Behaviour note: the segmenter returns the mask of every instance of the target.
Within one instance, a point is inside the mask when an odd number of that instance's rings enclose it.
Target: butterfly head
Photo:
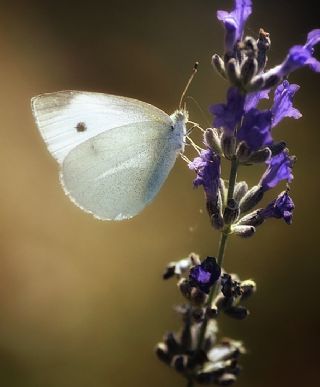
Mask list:
[[[187,132],[186,128],[186,124],[188,121],[188,112],[184,109],[179,109],[174,112],[170,117],[172,121],[172,135],[175,139],[174,144],[175,142],[175,148],[179,151],[183,151],[184,147],[186,132]]]

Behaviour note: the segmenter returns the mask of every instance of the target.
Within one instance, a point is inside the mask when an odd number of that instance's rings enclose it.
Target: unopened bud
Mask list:
[[[236,86],[241,86],[240,77],[240,70],[238,62],[233,58],[231,58],[227,63],[226,68],[226,72],[231,83]]]
[[[214,68],[220,76],[221,76],[225,79],[227,79],[224,62],[220,56],[216,54],[214,54],[212,58],[212,62],[211,62]]]
[[[258,54],[258,49],[256,40],[252,37],[249,36],[245,37],[243,44],[244,45],[245,53],[246,56],[252,58],[256,58]]]
[[[223,375],[219,377],[215,383],[216,384],[220,386],[228,386],[234,384],[236,381],[237,380],[235,375],[231,373],[224,373]]]
[[[248,186],[246,182],[244,181],[240,181],[235,185],[234,194],[234,198],[237,203],[241,202],[240,201],[247,192],[248,190]]]
[[[219,190],[221,195],[222,205],[224,206],[226,204],[228,193],[228,189],[226,187],[225,182],[224,180],[220,178],[219,186]]]
[[[224,222],[222,214],[220,212],[212,215],[210,219],[211,220],[211,224],[213,227],[214,228],[219,231],[219,230],[223,229],[224,225]]]
[[[171,355],[169,354],[167,346],[163,343],[158,343],[155,349],[156,354],[158,358],[162,361],[167,364],[170,364],[171,360]]]
[[[236,144],[236,140],[234,136],[227,135],[223,134],[221,141],[222,149],[224,154],[226,158],[230,160],[234,155],[235,153]]]
[[[236,226],[232,227],[232,230],[234,234],[243,238],[248,238],[254,235],[255,231],[256,231],[255,227],[251,226],[239,225],[234,225]]]
[[[272,155],[272,153],[269,147],[266,147],[262,149],[252,153],[248,158],[246,162],[246,164],[254,164],[263,163],[270,159],[270,158]]]
[[[226,207],[224,213],[223,217],[225,224],[229,225],[230,224],[234,223],[237,218],[238,218],[239,214],[239,206],[237,202],[233,199],[229,199]]]
[[[258,75],[253,78],[252,78],[251,82],[250,82],[246,85],[246,89],[248,92],[252,92],[261,90],[264,84],[264,79],[262,75]]]
[[[240,74],[240,78],[243,85],[246,86],[252,79],[256,74],[258,69],[258,64],[256,59],[248,57],[243,63],[241,67]]]
[[[246,280],[241,282],[241,288],[242,292],[241,299],[242,300],[249,298],[250,296],[256,292],[256,283],[252,280]]]
[[[204,136],[205,144],[215,152],[213,153],[219,154],[217,155],[222,155],[222,151],[221,144],[220,136],[217,129],[213,128],[209,128],[205,130]]]
[[[245,319],[249,314],[249,312],[245,307],[241,306],[235,306],[228,308],[225,310],[224,311],[228,316],[236,319],[241,320]]]
[[[171,366],[175,368],[177,372],[183,373],[188,367],[188,357],[185,355],[177,355],[173,357],[172,361]]]
[[[248,214],[243,217],[238,221],[237,225],[244,225],[257,227],[263,223],[265,219],[264,218],[261,214],[261,209],[258,209]]]
[[[246,142],[245,141],[241,141],[238,146],[236,151],[237,159],[238,159],[240,163],[246,163],[251,154],[251,152]]]
[[[168,280],[166,279],[172,278],[175,274],[175,262],[171,263],[166,267],[164,274],[163,272],[163,279]]]
[[[191,291],[190,299],[193,304],[198,305],[203,305],[207,299],[207,295],[199,289],[195,287],[193,287]]]
[[[267,63],[268,58],[267,57],[267,53],[270,48],[271,45],[270,34],[265,31],[261,28],[259,32],[259,37],[257,42],[258,52],[258,70],[259,72],[263,71]]]
[[[177,352],[179,350],[180,346],[180,345],[177,340],[175,334],[171,332],[167,332],[169,333],[165,334],[164,339],[163,339],[168,351],[168,352],[173,353]]]
[[[183,296],[189,300],[190,299],[192,287],[189,280],[185,278],[182,278],[178,283],[177,285]]]
[[[262,199],[264,195],[264,193],[263,189],[260,185],[256,185],[249,190],[241,200],[240,203],[240,209],[241,213],[244,213],[249,211],[257,205]]]
[[[261,90],[266,90],[271,88],[277,85],[281,80],[281,78],[276,74],[270,74],[269,76],[265,77],[264,82],[264,84]]]
[[[285,142],[283,141],[279,142],[278,142],[271,145],[269,147],[272,153],[272,156],[275,156],[281,153],[286,147],[287,146]]]

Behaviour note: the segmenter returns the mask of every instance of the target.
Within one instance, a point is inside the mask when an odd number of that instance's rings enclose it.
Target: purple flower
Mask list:
[[[238,132],[237,137],[239,141],[245,141],[251,151],[255,151],[269,145],[273,142],[271,132],[272,114],[270,110],[261,111],[257,109],[252,108],[249,112],[245,114],[242,126],[241,127]]]
[[[263,90],[261,91],[249,93],[246,97],[244,108],[245,111],[247,112],[251,110],[252,108],[256,108],[261,100],[264,99],[269,99],[269,94],[270,90]]]
[[[290,183],[293,179],[292,169],[294,162],[294,158],[290,156],[286,149],[279,154],[273,157],[267,161],[268,167],[261,179],[259,184],[262,188],[264,192],[270,189],[275,187],[281,180],[286,180]]]
[[[299,110],[293,107],[293,98],[295,94],[300,88],[297,84],[291,84],[286,80],[276,88],[274,96],[274,102],[273,106],[271,110],[273,117],[272,127],[276,126],[283,118],[287,117],[291,117],[297,119],[299,119],[302,115]]]
[[[273,143],[271,129],[279,123],[284,117],[292,117],[296,119],[301,117],[299,110],[293,107],[293,98],[295,94],[299,89],[299,85],[291,84],[286,80],[276,88],[274,95],[274,103],[270,110],[258,110],[256,108],[261,99],[269,98],[269,91],[262,91],[249,94],[246,98],[244,106],[244,113],[242,125],[237,134],[238,140],[246,142],[251,151],[256,151]]]
[[[214,119],[213,126],[217,128],[223,128],[226,134],[233,135],[235,129],[237,125],[240,121],[242,117],[244,112],[245,97],[236,87],[229,88],[227,95],[227,104],[220,104],[212,105],[209,110],[214,115]]]
[[[265,219],[270,218],[284,219],[287,224],[291,224],[293,215],[294,205],[293,201],[289,195],[287,191],[284,191],[264,209],[260,211],[260,215]]]
[[[290,50],[286,58],[282,64],[268,71],[265,75],[266,79],[273,75],[277,75],[281,79],[285,78],[288,74],[304,66],[309,66],[312,70],[316,72],[320,72],[320,63],[317,59],[313,57],[314,50],[314,46],[320,42],[320,29],[316,29],[311,31],[308,35],[306,44],[304,46],[300,45],[293,46]]]
[[[193,286],[197,287],[205,293],[209,293],[212,286],[220,277],[221,273],[221,269],[214,257],[208,257],[199,265],[194,266],[190,271],[189,278]]]
[[[219,156],[214,154],[214,152],[210,149],[201,151],[200,156],[196,158],[189,164],[189,168],[196,171],[197,175],[193,183],[196,188],[201,185],[203,186],[208,200],[216,201],[218,194],[219,185],[220,181],[221,167],[221,161]]]
[[[226,33],[225,40],[225,48],[227,53],[232,53],[235,45],[237,41],[241,40],[243,33],[245,24],[247,19],[250,15],[252,11],[252,0],[235,0],[235,9],[229,13],[229,12],[221,10],[217,12],[217,17],[224,25]]]

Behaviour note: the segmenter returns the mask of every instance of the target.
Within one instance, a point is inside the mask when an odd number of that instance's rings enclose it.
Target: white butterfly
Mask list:
[[[85,211],[102,220],[119,220],[131,218],[140,212],[156,196],[174,164],[178,154],[184,150],[188,113],[182,109],[177,110],[170,116],[154,106],[134,99],[106,94],[74,91],[62,91],[35,96],[32,100],[32,110],[39,130],[50,152],[57,160],[60,166],[60,180],[65,192],[75,204]]]

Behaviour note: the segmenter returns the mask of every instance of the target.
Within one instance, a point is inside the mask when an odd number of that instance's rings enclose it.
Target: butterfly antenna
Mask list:
[[[183,100],[186,94],[193,79],[198,70],[198,68],[199,62],[195,62],[191,76],[190,76],[185,88],[186,89],[184,89],[179,102],[179,108],[181,111],[182,107]]]
[[[201,114],[203,118],[206,122],[208,127],[212,126],[211,125],[211,124],[208,119],[201,106],[197,100],[191,96],[187,96],[186,99],[188,99],[192,100],[197,107]]]

